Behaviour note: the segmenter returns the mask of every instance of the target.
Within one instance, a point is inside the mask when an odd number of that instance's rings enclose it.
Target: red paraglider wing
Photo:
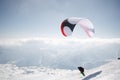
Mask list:
[[[86,19],[76,18],[67,18],[69,19],[65,19],[62,23],[61,26],[61,30],[62,34],[66,37],[71,35],[73,32],[74,28],[76,25],[77,24],[81,25],[80,26],[86,33],[89,37],[92,37],[94,33],[94,29],[93,24],[89,21],[91,20]]]

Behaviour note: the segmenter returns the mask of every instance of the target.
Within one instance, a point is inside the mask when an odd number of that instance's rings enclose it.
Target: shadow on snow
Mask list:
[[[81,80],[90,80],[90,79],[95,77],[101,73],[103,71],[99,71],[97,72],[96,72],[92,74],[89,75],[83,79]]]

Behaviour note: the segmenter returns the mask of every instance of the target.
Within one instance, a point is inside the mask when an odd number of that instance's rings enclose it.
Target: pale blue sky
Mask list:
[[[54,36],[62,36],[60,32],[60,28],[59,28],[61,23],[65,18],[72,17],[78,17],[87,18],[91,20],[93,22],[96,32],[95,36],[99,37],[110,38],[119,38],[120,36],[120,8],[120,1],[118,0],[0,0],[0,38],[4,38],[19,37],[34,37],[49,36],[47,37]]]

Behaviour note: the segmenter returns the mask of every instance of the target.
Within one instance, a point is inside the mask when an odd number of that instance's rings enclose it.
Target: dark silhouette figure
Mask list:
[[[78,67],[78,69],[81,73],[84,77],[85,76],[84,72],[84,68],[82,67]]]
[[[118,60],[120,60],[120,57],[118,57]]]

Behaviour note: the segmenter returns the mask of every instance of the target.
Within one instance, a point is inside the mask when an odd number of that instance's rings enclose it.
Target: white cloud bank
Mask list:
[[[70,38],[72,37],[66,38],[56,38],[38,37],[33,37],[35,38],[30,38],[12,39],[0,39],[0,63],[4,63],[13,62],[13,60],[15,64],[21,66],[25,66],[36,65],[48,67],[59,68],[75,69],[76,67],[81,65],[87,67],[85,68],[90,68],[95,67],[104,63],[109,59],[117,59],[119,50],[120,50],[120,38],[105,39],[97,38],[88,39]]]
[[[97,45],[112,44],[120,44],[120,38],[93,38],[87,39],[89,38],[85,39],[73,38],[54,38],[40,37],[33,37],[31,38],[20,38],[14,39],[16,38],[8,39],[0,39],[0,46],[5,46],[3,45],[7,46],[18,45],[18,46],[23,45],[26,43],[30,42],[34,42],[32,41],[40,43],[38,42],[44,42],[46,44],[55,45],[59,45],[57,46],[61,45],[65,45],[66,44],[71,45],[69,44],[73,42],[74,43],[80,44],[78,43],[86,45],[87,44],[93,44],[93,43]]]

